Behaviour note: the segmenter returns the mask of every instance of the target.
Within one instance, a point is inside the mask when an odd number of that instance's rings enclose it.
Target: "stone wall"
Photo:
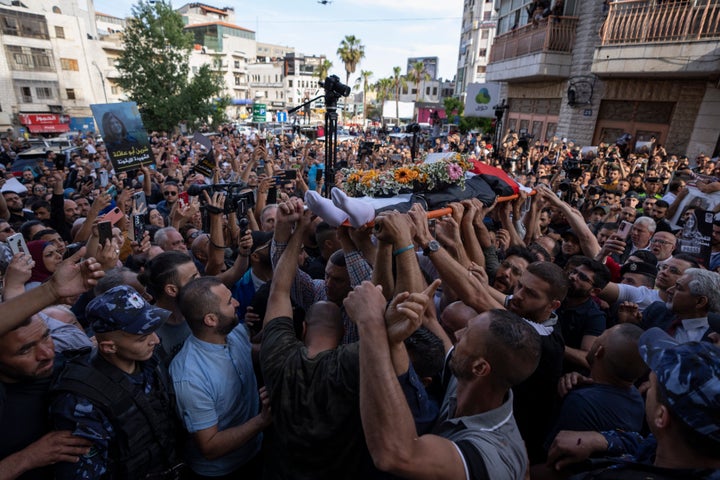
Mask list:
[[[558,130],[558,137],[567,137],[579,145],[591,145],[600,103],[604,93],[602,81],[598,78],[591,75],[591,69],[595,47],[600,43],[599,31],[603,21],[602,2],[598,1],[584,1],[577,4],[579,19],[576,32],[575,43],[572,54],[571,78],[583,76],[593,77],[587,80],[594,82],[592,101],[591,105],[580,105],[572,107],[567,103],[567,92],[570,82],[566,80],[562,95],[562,99]]]

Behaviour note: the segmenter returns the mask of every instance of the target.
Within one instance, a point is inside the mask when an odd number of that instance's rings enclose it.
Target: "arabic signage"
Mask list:
[[[142,122],[136,103],[132,102],[123,102],[110,104],[96,104],[90,106],[114,168],[115,172],[120,172],[138,169],[140,166],[153,164],[154,160],[150,147],[147,134]]]
[[[472,83],[467,86],[467,90],[466,102],[464,111],[464,115],[468,117],[476,117],[495,118],[494,106],[500,103],[500,85],[495,83]]]

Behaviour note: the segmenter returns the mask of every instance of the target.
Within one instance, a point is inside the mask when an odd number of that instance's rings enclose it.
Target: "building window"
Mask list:
[[[69,101],[70,100],[76,100],[76,96],[75,91],[74,89],[66,89],[66,95]]]
[[[56,26],[54,27],[55,31],[55,34],[56,38],[64,39],[65,37],[64,28],[60,26]]]
[[[288,81],[288,87],[292,88],[293,86],[293,81],[294,80],[290,79]]]
[[[488,39],[489,37],[489,30],[485,30],[487,29],[483,30],[482,29],[481,35],[481,39]]]
[[[490,11],[485,11],[483,14],[483,21],[489,21],[491,18],[492,12]]]
[[[234,63],[234,68],[236,69],[240,69],[240,62],[239,60],[235,60]]]
[[[21,92],[22,102],[25,103],[32,103],[33,100],[30,87],[21,87]]]
[[[486,66],[482,65],[478,65],[480,66],[477,66],[477,70],[476,70],[478,74],[481,74],[486,73]]]
[[[11,70],[31,71],[43,71],[50,72],[54,71],[54,66],[51,55],[53,53],[49,50],[8,45],[6,48],[7,56],[10,60],[10,66]]]
[[[236,75],[234,76],[235,86],[240,86],[242,82],[240,81],[242,80],[240,75]]]
[[[485,48],[478,50],[478,56],[479,58],[483,58],[486,57],[487,53],[487,49],[483,49]]]
[[[437,87],[433,87],[433,96],[436,96],[438,92],[438,88]]]
[[[44,16],[15,11],[0,9],[0,17],[2,20],[1,25],[3,34],[8,35],[30,38],[49,39],[48,27]]]
[[[115,85],[111,85],[111,94],[115,95],[119,95],[121,91],[119,86]]]
[[[56,14],[62,14],[62,13],[61,9],[57,6],[53,6],[52,8],[52,12]]]
[[[48,87],[36,87],[36,92],[38,100],[39,99],[45,100],[54,98],[53,91],[53,89]]]
[[[71,71],[79,71],[78,60],[74,59],[61,58],[61,66],[62,70]]]
[[[411,93],[412,95],[416,95],[418,91],[418,89],[416,88],[412,88]]]

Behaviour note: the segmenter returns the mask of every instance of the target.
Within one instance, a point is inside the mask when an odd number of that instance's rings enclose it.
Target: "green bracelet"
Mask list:
[[[410,250],[414,250],[415,246],[414,244],[410,244],[410,245],[400,248],[396,250],[392,253],[392,256],[395,257],[405,252]]]

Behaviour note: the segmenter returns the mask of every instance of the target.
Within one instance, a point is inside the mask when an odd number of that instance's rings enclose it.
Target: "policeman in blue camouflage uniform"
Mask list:
[[[182,468],[176,454],[178,423],[174,413],[174,396],[168,374],[159,357],[159,339],[155,331],[163,322],[162,310],[150,305],[131,287],[123,285],[109,290],[89,303],[87,307],[87,316],[97,337],[98,347],[95,352],[69,362],[57,378],[52,388],[51,416],[55,429],[71,430],[74,435],[91,440],[93,445],[89,453],[81,457],[79,462],[57,464],[56,479],[172,479],[180,477]]]
[[[627,454],[621,457],[607,460],[610,466],[571,478],[576,479],[640,479],[644,480],[681,479],[720,480],[720,347],[706,341],[680,343],[657,327],[648,329],[639,339],[640,355],[652,371],[650,375],[650,386],[646,394],[645,416],[652,435],[644,439],[636,432],[578,432],[564,431],[557,437],[549,455],[549,463],[561,468],[565,459],[570,462],[579,460],[591,453],[602,451],[610,455]]]

